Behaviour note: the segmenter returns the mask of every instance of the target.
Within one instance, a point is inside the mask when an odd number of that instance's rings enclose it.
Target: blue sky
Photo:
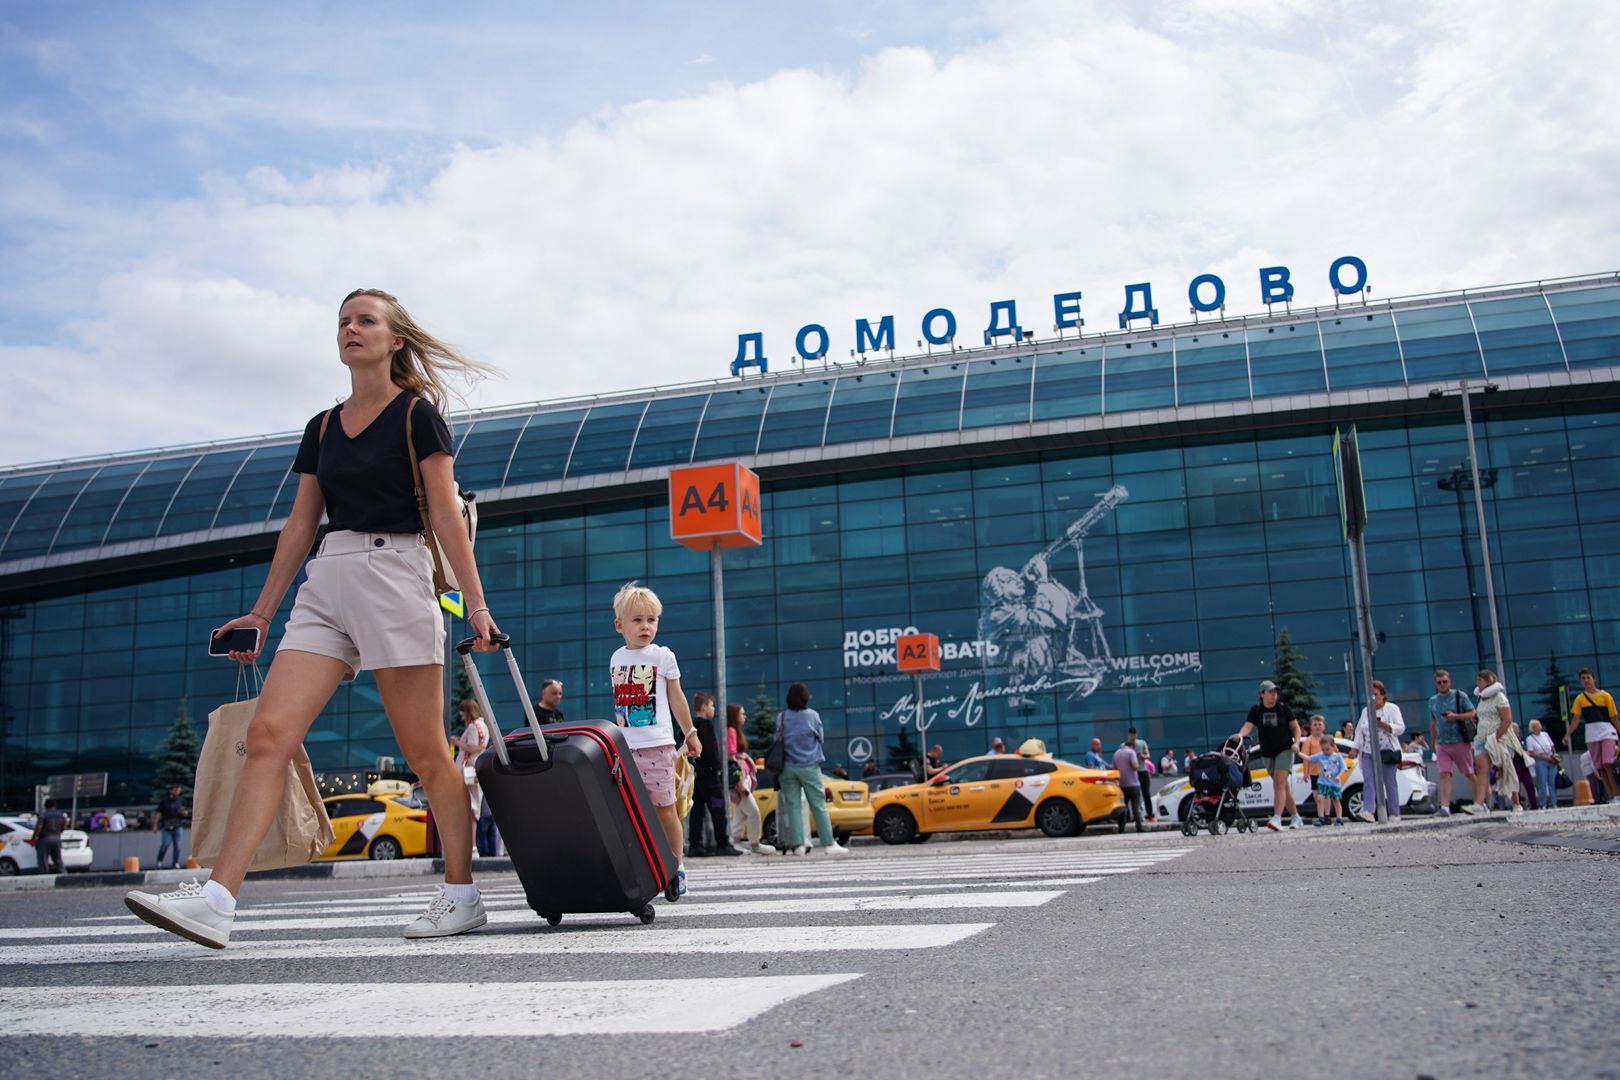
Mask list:
[[[785,361],[798,325],[826,322],[837,354],[853,344],[853,318],[895,314],[905,340],[926,309],[949,305],[972,332],[998,298],[1041,312],[1055,292],[1084,289],[1088,329],[1110,327],[1127,282],[1152,281],[1168,318],[1194,274],[1217,271],[1232,285],[1234,310],[1257,310],[1256,268],[1278,262],[1297,269],[1303,303],[1328,302],[1324,270],[1341,253],[1365,257],[1379,296],[1616,269],[1620,216],[1611,192],[1620,164],[1617,5],[1599,2],[1314,4],[1299,0],[1189,0],[1183,3],[957,3],[398,5],[332,13],[332,4],[0,4],[0,390],[31,422],[0,433],[0,464],[293,429],[347,389],[331,340],[336,301],[357,284],[389,287],[432,329],[506,372],[468,391],[469,405],[499,404],[722,376],[740,331],[762,330],[773,361]]]

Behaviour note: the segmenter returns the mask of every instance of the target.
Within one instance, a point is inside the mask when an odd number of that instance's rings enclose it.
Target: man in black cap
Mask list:
[[[1257,730],[1259,741],[1259,754],[1265,761],[1273,782],[1274,815],[1267,820],[1267,827],[1273,831],[1284,829],[1283,818],[1288,815],[1287,829],[1297,829],[1302,825],[1291,789],[1291,773],[1302,735],[1300,727],[1287,704],[1279,699],[1277,685],[1269,679],[1259,685],[1259,702],[1250,708],[1247,718],[1237,735],[1244,738]]]

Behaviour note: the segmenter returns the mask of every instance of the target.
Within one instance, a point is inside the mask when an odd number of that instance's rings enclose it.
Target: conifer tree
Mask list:
[[[156,776],[157,789],[153,797],[154,803],[166,797],[170,786],[179,784],[183,798],[191,799],[197,763],[201,748],[202,740],[189,721],[186,698],[180,698],[176,720],[169,733],[159,748],[160,756]]]
[[[1555,653],[1550,653],[1546,668],[1546,678],[1533,699],[1533,717],[1541,720],[1544,728],[1556,743],[1560,743],[1566,731],[1566,725],[1563,719],[1560,689],[1567,686],[1571,680],[1561,669]],[[1578,691],[1577,687],[1568,694],[1571,700]]]
[[[1279,698],[1288,705],[1303,727],[1308,716],[1320,711],[1320,706],[1314,692],[1318,684],[1303,664],[1306,659],[1293,644],[1288,628],[1283,626],[1276,640],[1272,681],[1277,683]]]
[[[761,682],[754,698],[747,707],[747,718],[744,731],[752,754],[757,757],[762,756],[775,738],[777,712],[766,690],[765,684]]]

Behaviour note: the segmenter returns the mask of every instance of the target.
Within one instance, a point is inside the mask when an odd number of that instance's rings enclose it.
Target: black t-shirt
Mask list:
[[[1279,699],[1275,707],[1269,709],[1258,703],[1252,706],[1247,717],[1247,723],[1253,726],[1259,737],[1260,755],[1269,757],[1290,749],[1293,741],[1293,727],[1294,717],[1286,703]]]
[[[322,413],[308,422],[293,467],[295,472],[317,476],[331,529],[376,533],[421,533],[422,527],[406,445],[405,424],[406,410],[415,395],[400,391],[369,426],[352,439],[343,430],[340,404],[333,409],[323,441],[320,437]],[[453,445],[448,426],[432,403],[419,399],[411,418],[413,439],[420,462],[437,453],[451,453]]]

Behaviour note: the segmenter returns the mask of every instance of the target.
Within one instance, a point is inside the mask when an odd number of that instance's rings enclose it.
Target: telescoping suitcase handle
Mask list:
[[[456,651],[461,657],[463,666],[482,712],[490,727],[493,746],[502,765],[510,766],[510,759],[481,678],[471,653],[479,639],[474,637],[456,643]],[[541,761],[548,761],[549,752],[517,661],[511,650],[511,636],[496,632],[490,639],[504,656],[537,746]]]

